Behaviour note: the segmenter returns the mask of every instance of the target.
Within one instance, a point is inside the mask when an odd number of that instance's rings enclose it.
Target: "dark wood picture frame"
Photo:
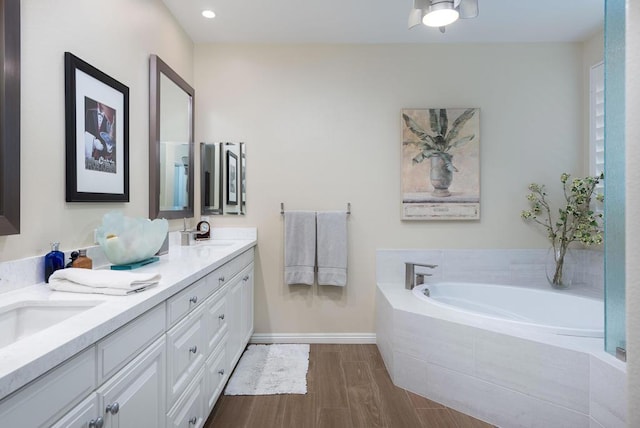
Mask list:
[[[227,157],[226,159],[227,163],[226,167],[227,167],[226,193],[227,205],[237,205],[238,203],[238,159],[237,155],[227,149]]]
[[[0,0],[0,60],[2,64],[0,68],[0,235],[12,235],[20,233],[20,57],[20,0]]]
[[[129,88],[71,53],[65,51],[65,114],[66,136],[66,202],[129,202]],[[101,138],[106,138],[101,142],[97,136],[92,146],[93,155],[88,155],[86,130],[87,126],[88,103],[92,102],[101,105],[105,103],[102,98],[96,97],[94,93],[102,94],[118,101],[111,101],[106,104],[108,111],[112,113],[110,122],[108,114],[103,115],[117,134],[109,136],[106,132],[100,132]],[[79,153],[83,154],[85,169],[79,168]],[[85,102],[78,106],[78,97],[84,96]],[[84,73],[86,78],[81,74],[77,75],[77,71]],[[78,82],[78,76],[82,77],[82,82]]]

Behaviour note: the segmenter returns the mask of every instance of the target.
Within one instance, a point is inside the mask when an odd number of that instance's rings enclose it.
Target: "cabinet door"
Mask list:
[[[198,372],[174,406],[166,416],[168,428],[199,428],[203,426],[208,414],[205,408],[205,386],[204,366]]]
[[[228,379],[230,370],[229,370],[227,365],[226,344],[226,337],[221,339],[218,347],[210,356],[207,360],[205,366],[205,389],[206,393],[205,400],[206,409],[211,412],[221,392],[226,380]]]
[[[103,386],[97,390],[100,407],[104,414],[105,428],[152,427],[165,428],[166,401],[165,376],[166,365],[165,340],[163,336],[119,372]]]
[[[101,416],[102,412],[99,410],[97,394],[93,393],[86,399],[70,411],[61,419],[50,428],[100,428],[103,420]]]
[[[229,316],[228,319],[228,326],[229,336],[227,342],[227,351],[230,367],[234,367],[241,355],[244,349],[243,343],[242,322],[243,317],[242,310],[242,294],[243,286],[242,278],[237,276],[229,284],[229,288],[227,294],[227,304]]]
[[[248,342],[253,332],[254,302],[254,276],[253,263],[241,274],[242,278],[242,293],[241,297],[242,301],[242,331],[243,347]]]

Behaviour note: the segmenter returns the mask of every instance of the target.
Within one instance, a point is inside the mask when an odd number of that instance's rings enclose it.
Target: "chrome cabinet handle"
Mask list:
[[[222,314],[217,317],[221,320],[224,320],[225,318],[225,314]]]
[[[107,405],[106,408],[106,412],[110,413],[113,415],[117,414],[119,411],[119,404],[120,403],[116,402],[115,403]]]
[[[197,346],[194,346],[189,349],[190,352],[195,354],[196,352],[197,354]]]
[[[195,417],[193,417],[188,421],[190,425],[195,425],[197,422],[197,417],[193,416]]]
[[[197,296],[194,296],[192,297],[188,300],[192,303],[196,304],[198,299]]]
[[[98,417],[97,419],[93,419],[90,421],[89,422],[89,428],[102,428],[104,423],[104,421],[102,417]]]
[[[217,374],[224,375],[224,369],[220,369],[218,372],[219,373]]]
[[[225,280],[225,278],[226,277],[222,276],[218,278],[219,282],[224,282]]]
[[[248,281],[249,277],[249,275],[247,275],[243,278],[243,281],[246,281],[244,282]]]

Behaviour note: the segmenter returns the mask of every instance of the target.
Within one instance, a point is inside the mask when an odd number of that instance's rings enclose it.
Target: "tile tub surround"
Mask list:
[[[137,294],[126,296],[110,296],[95,294],[83,294],[52,291],[43,283],[30,284],[25,281],[20,288],[2,293],[1,306],[27,300],[62,300],[93,301],[100,300],[105,302],[71,318],[0,349],[0,399],[8,395],[44,373],[168,298],[235,257],[256,245],[256,230],[251,228],[253,232],[238,239],[227,238],[234,242],[227,246],[208,246],[204,243],[188,247],[170,246],[169,253],[160,257],[160,261],[135,270],[144,273],[152,272],[161,274],[162,278],[158,286]],[[22,268],[32,262],[37,262],[38,257],[21,261],[5,262]],[[0,272],[8,271],[4,262],[0,266]]]
[[[412,249],[382,249],[376,251],[376,279],[378,283],[404,281],[405,269],[404,262],[431,263],[439,266],[434,270],[423,270],[418,266],[415,271],[419,273],[426,272],[434,276],[426,278],[427,282],[443,281],[487,283],[502,285],[515,285],[535,288],[550,289],[545,272],[545,260],[548,250],[544,249],[436,249],[432,250]],[[572,249],[575,261],[577,265],[575,282],[567,292],[585,296],[602,298],[604,290],[604,255],[602,251],[590,249]]]
[[[468,280],[474,269],[468,268],[454,273],[455,262],[478,268],[473,282],[506,280],[533,270],[524,266],[530,261],[527,256],[536,256],[537,250],[495,250],[489,250],[490,255],[480,254],[481,250],[436,250],[432,251],[380,250],[378,254],[376,316],[377,343],[386,366],[396,385],[501,427],[546,427],[550,426],[577,427],[593,426],[622,427],[626,426],[626,366],[603,351],[603,340],[523,332],[498,320],[487,319],[422,302],[404,288],[404,261],[419,261],[440,264],[444,269],[427,280]]]

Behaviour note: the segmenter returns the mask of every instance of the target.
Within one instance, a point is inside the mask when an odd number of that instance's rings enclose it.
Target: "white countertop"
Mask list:
[[[204,241],[195,245],[186,247],[171,246],[169,254],[161,256],[159,261],[135,270],[142,273],[159,273],[162,277],[158,285],[143,292],[127,296],[111,296],[96,294],[85,294],[51,291],[47,285],[42,283],[25,287],[0,295],[0,306],[5,306],[22,301],[53,301],[57,300],[72,301],[104,301],[96,306],[70,318],[4,347],[0,348],[0,400],[104,337],[240,254],[256,245],[256,239],[228,240],[229,245],[222,246],[211,245],[222,240]]]

